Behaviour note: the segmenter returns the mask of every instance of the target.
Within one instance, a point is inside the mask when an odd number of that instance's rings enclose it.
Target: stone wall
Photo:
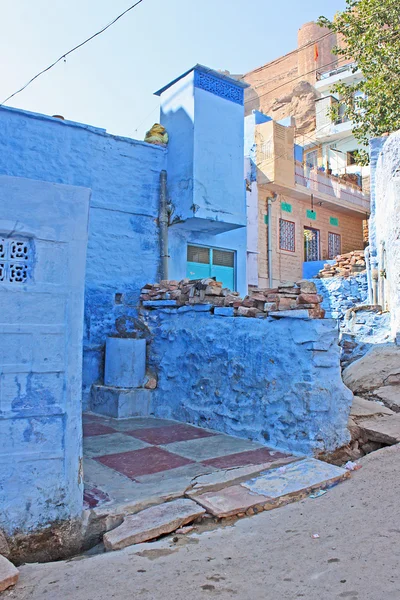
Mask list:
[[[136,314],[135,306],[142,286],[148,281],[157,279],[160,262],[159,233],[157,225],[160,171],[166,166],[166,150],[158,146],[107,134],[105,130],[80,124],[17,110],[0,107],[0,174],[85,187],[92,190],[89,220],[89,232],[86,271],[83,386],[86,399],[92,383],[102,380],[104,343],[107,335],[116,333],[115,322],[123,330]],[[121,306],[116,295],[122,293],[132,298],[131,307]]]
[[[191,423],[240,437],[252,439],[280,449],[309,454],[323,450],[332,450],[348,442],[347,420],[353,396],[341,381],[337,325],[334,320],[316,320],[294,317],[297,311],[293,311],[293,317],[254,319],[223,316],[224,312],[212,315],[210,305],[197,305],[153,310],[142,309],[142,317],[151,333],[148,349],[148,362],[158,381],[157,387],[152,393],[152,412],[157,416]]]
[[[400,179],[399,175],[400,163],[400,132],[396,132],[387,138],[377,159],[376,166],[372,166],[374,173],[374,200],[371,218],[373,224],[372,253],[378,267],[378,291],[379,303],[390,310],[391,316],[391,328],[393,337],[400,336]]]
[[[326,312],[326,316],[343,320],[347,310],[360,304],[365,304],[368,299],[368,286],[366,272],[362,274],[345,278],[339,277],[334,277],[321,279],[315,278],[313,280],[316,285],[318,293],[323,297],[322,307]]]

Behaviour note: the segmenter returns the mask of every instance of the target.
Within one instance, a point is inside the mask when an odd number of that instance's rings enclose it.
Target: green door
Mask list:
[[[188,245],[187,250],[187,277],[190,279],[202,279],[214,276],[216,280],[222,282],[223,286],[233,290],[235,289],[235,269],[234,265],[235,259],[235,252],[204,247]]]

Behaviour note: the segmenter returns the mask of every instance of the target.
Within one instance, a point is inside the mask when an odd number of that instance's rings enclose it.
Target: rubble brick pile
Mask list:
[[[341,277],[348,277],[366,271],[366,265],[364,255],[364,250],[355,251],[337,256],[335,264],[325,264],[323,269],[319,271],[316,277],[320,278]]]
[[[140,299],[144,307],[149,308],[182,306],[187,305],[209,304],[218,309],[229,309],[225,315],[261,318],[270,314],[281,313],[285,311],[301,310],[311,318],[324,318],[325,312],[320,305],[323,300],[322,296],[318,294],[314,283],[307,280],[296,282],[286,282],[273,289],[253,289],[247,297],[241,298],[238,293],[223,287],[222,283],[210,278],[197,280],[184,279],[180,281],[162,281],[156,284],[146,284],[141,291]],[[222,314],[222,310],[215,313]]]

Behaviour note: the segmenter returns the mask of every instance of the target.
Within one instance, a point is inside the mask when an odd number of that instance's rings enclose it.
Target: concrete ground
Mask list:
[[[361,459],[362,469],[353,473],[351,479],[331,489],[323,496],[316,499],[311,498],[204,532],[165,538],[157,542],[129,547],[121,551],[53,563],[21,566],[20,580],[15,589],[4,593],[4,597],[16,600],[104,600],[114,598],[118,600],[138,599],[143,600],[201,600],[209,598],[251,600],[293,600],[299,598],[310,600],[400,600],[400,579],[398,573],[400,557],[400,503],[400,446],[396,445],[371,454]]]

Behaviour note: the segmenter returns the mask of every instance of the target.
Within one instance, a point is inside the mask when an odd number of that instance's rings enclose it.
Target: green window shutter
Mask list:
[[[282,202],[281,205],[281,210],[285,212],[291,213],[292,211],[292,205],[288,203],[284,202]]]
[[[332,217],[331,215],[330,220],[330,225],[335,226],[339,226],[339,219],[336,217]]]
[[[309,218],[311,220],[316,220],[316,212],[312,210],[308,209],[306,212],[307,218]]]

